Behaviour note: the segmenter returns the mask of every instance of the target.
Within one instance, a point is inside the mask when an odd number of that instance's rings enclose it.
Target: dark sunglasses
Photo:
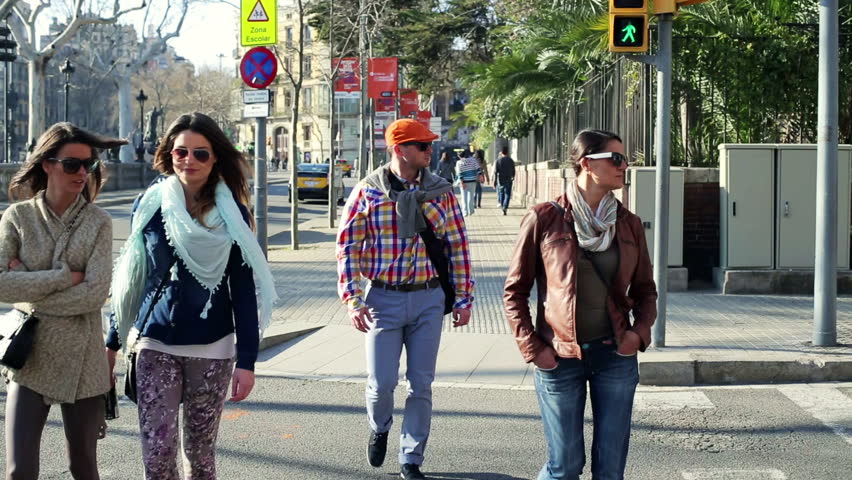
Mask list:
[[[87,159],[69,157],[67,158],[50,158],[46,161],[53,162],[57,162],[62,165],[64,173],[69,174],[76,174],[82,166],[89,174],[99,166],[100,162],[99,160],[95,160],[91,158]]]
[[[210,158],[211,154],[208,150],[200,149],[191,150],[193,157],[197,160],[202,163],[206,163]],[[176,148],[171,151],[173,157],[177,158],[182,160],[187,158],[190,153],[190,149],[179,147],[181,148]]]
[[[610,158],[613,166],[617,168],[621,166],[623,163],[627,163],[627,159],[624,155],[617,152],[604,152],[600,153],[592,154],[585,155],[585,158],[594,159],[603,159]]]
[[[432,147],[432,142],[423,142],[414,141],[410,142],[406,142],[401,144],[401,145],[406,146],[416,146],[421,152],[425,152],[430,148]]]

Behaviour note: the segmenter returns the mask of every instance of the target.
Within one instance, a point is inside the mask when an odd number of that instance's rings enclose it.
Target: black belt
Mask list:
[[[428,288],[436,288],[440,286],[440,280],[436,277],[424,283],[416,284],[402,284],[396,285],[388,284],[380,280],[371,280],[371,286],[381,288],[392,291],[409,292],[424,290]]]
[[[472,180],[468,181],[462,181],[462,183],[474,183],[479,181],[477,180]]]

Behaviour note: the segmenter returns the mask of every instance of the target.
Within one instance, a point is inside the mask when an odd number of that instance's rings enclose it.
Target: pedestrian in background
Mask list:
[[[472,215],[475,210],[475,197],[476,189],[481,171],[477,160],[471,156],[467,151],[462,151],[462,158],[456,163],[456,182],[460,185],[461,203],[462,211],[465,217]]]
[[[0,302],[15,304],[15,308],[38,317],[35,341],[21,370],[3,367],[2,372],[7,381],[5,420],[6,479],[36,479],[39,475],[40,440],[51,405],[60,404],[71,476],[79,480],[98,479],[97,440],[105,434],[105,407],[103,395],[110,390],[110,376],[103,348],[101,310],[108,296],[112,270],[112,223],[108,213],[92,203],[104,184],[106,171],[98,158],[99,150],[127,144],[125,140],[103,137],[83,130],[69,123],[58,123],[49,128],[38,140],[32,152],[10,183],[9,199],[27,199],[9,206],[0,220]]]
[[[393,392],[398,382],[400,355],[404,346],[407,357],[406,377],[409,385],[400,437],[400,476],[406,480],[426,479],[420,470],[431,426],[432,391],[446,300],[438,275],[439,270],[431,261],[424,239],[444,244],[440,250],[447,253],[454,293],[453,326],[460,327],[469,323],[473,288],[469,250],[463,219],[450,184],[429,172],[431,144],[437,137],[415,120],[403,119],[391,123],[385,134],[391,160],[389,164],[375,170],[354,188],[345,206],[337,238],[338,275],[338,292],[356,329],[365,333],[368,379],[366,387],[367,410],[370,428],[367,450],[368,463],[376,468],[384,463],[394,404]],[[369,281],[369,290],[365,296],[361,280]]]
[[[494,176],[494,183],[498,196],[498,202],[503,213],[503,215],[507,215],[507,210],[510,202],[513,184],[515,176],[515,166],[514,161],[509,155],[509,151],[508,146],[502,146],[500,157],[495,161]]]
[[[577,135],[572,146],[571,159],[576,176],[564,194],[554,201],[534,206],[523,220],[505,283],[504,302],[508,319],[524,359],[535,364],[534,379],[548,447],[548,460],[537,476],[539,480],[578,480],[585,464],[583,431],[587,386],[591,397],[593,417],[592,470],[593,479],[623,480],[629,443],[634,394],[638,379],[637,351],[643,351],[650,343],[650,329],[656,317],[657,292],[641,220],[618,202],[612,192],[623,187],[627,165],[622,140],[614,133],[596,130],[584,130]],[[528,301],[534,282],[538,289],[538,319],[534,325]]]
[[[137,394],[145,479],[178,480],[178,411],[183,403],[183,434],[184,472],[191,479],[215,479],[215,445],[224,401],[232,383],[230,401],[241,401],[249,395],[255,383],[254,369],[261,331],[268,325],[276,295],[271,272],[252,231],[248,209],[249,189],[246,174],[250,167],[212,118],[199,113],[181,115],[170,127],[155,156],[154,167],[164,175],[134,203],[130,235],[115,266],[120,272],[112,283],[113,314],[106,347],[112,369],[118,348],[133,349],[137,352]]]
[[[444,179],[451,184],[453,184],[455,180],[454,170],[455,166],[450,152],[444,151],[441,156],[435,174]]]
[[[475,204],[477,208],[481,208],[483,189],[483,185],[489,182],[487,163],[485,159],[485,155],[483,150],[475,150],[474,157],[478,162],[480,173],[477,178],[477,183],[475,193]]]

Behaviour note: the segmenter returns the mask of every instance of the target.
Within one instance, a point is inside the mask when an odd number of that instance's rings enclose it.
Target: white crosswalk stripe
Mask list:
[[[714,409],[715,405],[710,400],[702,391],[674,391],[654,392],[640,391],[636,393],[634,404],[634,408],[639,411],[679,410],[686,409]]]
[[[787,476],[781,471],[774,469],[756,469],[752,470],[744,469],[696,469],[681,472],[684,480],[786,480]]]
[[[847,396],[837,389],[814,385],[791,385],[779,387],[779,391],[801,408],[806,411],[833,431],[848,443],[852,445],[852,399]]]

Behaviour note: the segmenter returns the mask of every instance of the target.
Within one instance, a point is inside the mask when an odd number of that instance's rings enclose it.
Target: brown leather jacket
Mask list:
[[[516,243],[504,287],[504,303],[507,317],[525,361],[531,362],[547,344],[551,345],[561,358],[581,358],[581,350],[576,340],[575,318],[576,286],[576,262],[580,249],[575,232],[572,209],[566,194],[555,200],[564,208],[564,219],[559,217],[559,210],[549,202],[534,206],[524,219]],[[612,284],[612,294],[607,298],[608,310],[617,344],[629,328],[641,337],[640,351],[644,351],[650,343],[650,330],[657,313],[656,306],[657,292],[642,224],[638,216],[630,212],[619,201],[616,224],[616,235],[620,257],[619,266]],[[534,281],[538,287],[538,301],[536,323],[534,327],[528,300]],[[632,310],[634,321],[631,327],[626,310]]]

